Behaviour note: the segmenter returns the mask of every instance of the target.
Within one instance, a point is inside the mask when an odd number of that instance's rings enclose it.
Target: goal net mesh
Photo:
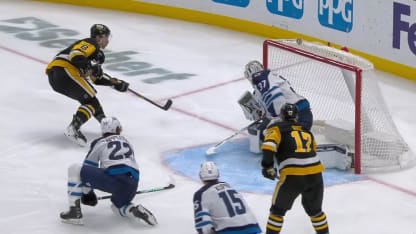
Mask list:
[[[346,134],[339,133],[326,141],[343,141],[336,143],[346,144],[355,149],[355,173],[389,171],[409,167],[415,165],[415,157],[397,130],[385,103],[377,82],[377,74],[372,63],[356,55],[324,45],[298,40],[265,40],[263,47],[263,62],[267,68],[274,70],[278,69],[281,74],[290,81],[296,92],[306,97],[310,102],[315,122],[326,123],[331,123],[343,130]],[[352,126],[349,137],[348,133],[348,126]]]

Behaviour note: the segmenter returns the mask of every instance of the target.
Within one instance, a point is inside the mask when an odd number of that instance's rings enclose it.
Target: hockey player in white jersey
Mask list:
[[[249,208],[242,195],[232,188],[227,183],[218,181],[219,171],[215,163],[211,161],[208,161],[201,164],[199,175],[201,180],[205,184],[193,195],[195,228],[199,234],[224,234],[228,233],[241,234],[257,234],[262,232],[254,215]]]
[[[249,120],[255,121],[261,119],[261,123],[253,125],[248,128],[249,137],[250,151],[254,153],[261,153],[260,146],[264,140],[263,132],[269,123],[271,119],[277,121],[282,118],[279,116],[281,108],[287,103],[296,105],[298,112],[297,123],[303,126],[306,130],[310,131],[313,123],[313,115],[311,110],[309,101],[304,97],[295,92],[289,81],[277,70],[264,69],[263,65],[258,61],[251,61],[245,66],[244,77],[249,80],[254,89],[253,93],[246,91],[238,102],[244,113],[245,117]],[[327,168],[337,168],[343,170],[350,169],[352,160],[348,146],[337,144],[325,144],[317,146],[320,158]]]
[[[261,63],[257,61],[250,61],[245,67],[244,75],[252,85],[254,89],[253,96],[253,102],[257,102],[260,107],[256,112],[262,112],[263,116],[269,119],[279,117],[280,109],[287,103],[294,104],[297,106],[299,113],[298,122],[304,127],[309,130],[311,129],[313,121],[313,116],[310,107],[309,101],[304,97],[295,92],[289,81],[276,70],[265,69]]]
[[[263,65],[258,61],[250,61],[245,67],[244,76],[250,83],[254,89],[253,93],[246,91],[239,100],[238,102],[244,113],[245,117],[249,120],[255,121],[261,119],[263,120],[258,124],[253,125],[248,129],[250,144],[250,151],[256,153],[261,153],[260,146],[264,138],[262,132],[267,126],[271,119],[278,119],[281,107],[286,103],[296,104],[299,112],[298,122],[307,129],[310,130],[313,122],[313,116],[310,107],[309,101],[304,97],[296,93],[289,81],[285,78],[277,71],[268,69],[264,69]]]
[[[85,205],[94,206],[97,204],[97,197],[94,191],[96,189],[112,194],[111,201],[113,211],[122,216],[135,220],[142,220],[151,225],[157,224],[156,219],[151,212],[141,205],[135,205],[131,202],[135,196],[138,185],[140,175],[138,166],[135,160],[133,148],[126,138],[120,135],[122,128],[119,121],[113,117],[105,117],[101,122],[102,137],[95,140],[91,143],[90,149],[82,165],[76,164],[71,165],[68,170],[68,189],[69,211],[60,213],[60,217],[63,222],[74,224],[83,224],[83,216],[81,210],[81,203]]]

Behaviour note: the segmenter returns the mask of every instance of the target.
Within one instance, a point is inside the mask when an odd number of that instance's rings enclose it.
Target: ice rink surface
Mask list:
[[[73,233],[174,233],[183,234],[194,233],[192,195],[203,184],[190,178],[176,173],[167,166],[162,156],[169,151],[216,143],[247,124],[236,101],[242,93],[250,88],[248,82],[242,78],[243,67],[248,61],[261,58],[261,48],[262,38],[209,26],[143,15],[51,4],[21,1],[0,1],[0,61],[3,90],[0,94],[1,126],[0,139],[0,206],[2,210],[0,217],[1,233],[28,233],[32,234]],[[124,129],[124,134],[135,147],[135,152],[141,171],[140,190],[167,185],[170,176],[176,180],[176,187],[168,191],[137,195],[134,202],[142,204],[153,212],[160,223],[154,227],[129,222],[112,214],[108,200],[100,201],[96,207],[83,207],[85,226],[76,226],[60,223],[59,213],[67,209],[66,183],[67,177],[67,168],[71,163],[81,163],[88,149],[72,144],[62,134],[79,104],[56,93],[50,88],[44,70],[47,63],[61,48],[60,43],[68,39],[80,39],[88,36],[89,27],[95,23],[102,23],[109,26],[113,34],[108,49],[108,54],[125,53],[129,61],[150,69],[156,69],[154,74],[143,74],[115,66],[108,55],[108,65],[104,67],[105,71],[130,83],[132,88],[161,103],[170,98],[174,103],[170,111],[163,111],[133,95],[117,92],[107,87],[97,86],[98,96],[107,115],[119,117]],[[337,234],[416,234],[416,168],[397,172],[370,175],[364,180],[327,187],[325,191],[324,210],[327,214],[331,232]],[[412,149],[416,152],[416,120],[416,83],[381,73],[380,84],[385,100],[399,131]],[[292,210],[287,213],[282,233],[310,234],[314,231],[298,199]],[[243,193],[264,231],[271,199],[270,193]],[[100,135],[98,123],[93,119],[83,126],[83,131],[91,141]]]

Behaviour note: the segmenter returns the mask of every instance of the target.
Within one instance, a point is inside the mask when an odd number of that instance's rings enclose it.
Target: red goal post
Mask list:
[[[320,140],[330,143],[338,143],[347,145],[354,149],[354,167],[355,173],[381,172],[401,169],[415,165],[415,156],[399,133],[388,111],[377,83],[377,74],[372,63],[356,55],[321,44],[304,41],[300,39],[292,39],[288,40],[265,40],[263,44],[263,63],[265,67],[274,70],[279,70],[282,75],[289,80],[297,92],[309,99],[314,117],[314,123],[321,123],[319,134],[323,135]]]

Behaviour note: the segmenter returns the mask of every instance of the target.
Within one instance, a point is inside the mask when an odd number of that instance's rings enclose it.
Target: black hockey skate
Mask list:
[[[62,212],[60,213],[60,217],[62,222],[72,224],[79,225],[83,225],[83,218],[80,205],[80,200],[78,200],[75,202],[75,206],[71,206],[69,210],[70,211]]]
[[[153,226],[157,224],[157,221],[155,217],[151,212],[141,205],[136,205],[138,206],[134,206],[128,211],[134,215],[134,217],[138,218],[144,221],[148,224]]]

